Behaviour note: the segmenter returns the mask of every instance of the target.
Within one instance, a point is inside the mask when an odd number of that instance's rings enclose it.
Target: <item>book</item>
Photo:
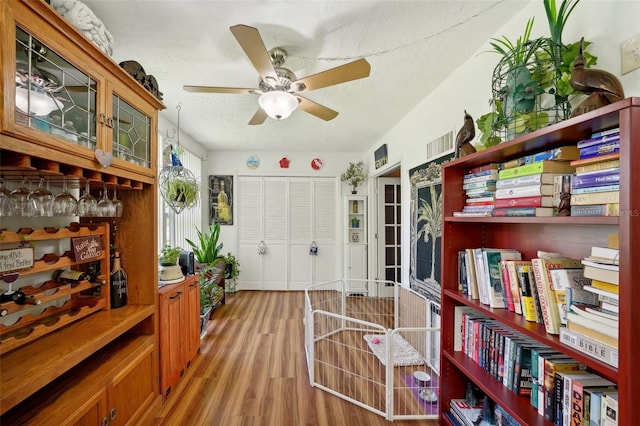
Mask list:
[[[601,410],[605,396],[609,394],[614,394],[618,392],[617,389],[607,389],[605,390],[597,388],[591,391],[590,418],[590,426],[600,426],[602,418]]]
[[[582,425],[591,425],[591,416],[592,394],[600,392],[613,392],[617,391],[617,387],[615,385],[603,386],[589,386],[583,388],[583,418]],[[601,399],[596,396],[596,403],[601,405]]]
[[[599,377],[597,374],[589,372],[585,370],[578,370],[580,371],[560,372],[556,375],[560,376],[557,385],[562,387],[561,399],[557,399],[558,408],[561,408],[556,411],[557,416],[557,420],[556,424],[564,425],[565,424],[570,426],[572,395],[572,385],[574,379],[585,378],[595,378]]]
[[[591,187],[577,188],[570,193],[575,194],[583,194],[601,192],[619,191],[620,187],[619,184],[615,184],[611,185],[607,185]]]
[[[606,386],[608,387],[616,385],[609,380],[601,377],[590,378],[585,377],[583,378],[576,378],[572,380],[571,389],[572,400],[571,407],[571,425],[583,425],[584,411],[584,390],[590,387],[593,388]]]
[[[596,138],[602,136],[608,135],[616,133],[619,133],[619,127],[615,127],[613,128],[604,130],[592,133],[591,138]]]
[[[609,203],[607,204],[581,205],[582,206],[571,206],[571,216],[619,216],[619,203]]]
[[[519,251],[510,249],[483,249],[483,256],[485,276],[483,281],[485,285],[488,297],[488,303],[491,308],[506,308],[505,297],[505,292],[501,277],[500,261],[503,259],[508,260],[521,260],[521,254]]]
[[[601,171],[596,174],[580,175],[574,175],[571,182],[571,186],[572,190],[575,189],[586,187],[600,186],[605,185],[618,184],[619,182],[620,175],[619,171],[608,172],[606,171]]]
[[[605,343],[592,338],[576,331],[564,327],[560,329],[559,341],[567,346],[586,354],[598,360],[617,368],[618,366],[618,349]]]
[[[577,149],[581,150],[588,147],[606,144],[615,141],[619,141],[620,135],[619,137],[619,132],[613,132],[606,135],[595,136],[588,139],[582,140],[577,143]]]
[[[619,191],[611,191],[607,192],[599,192],[576,194],[575,193],[571,194],[570,201],[571,205],[583,205],[596,204],[615,203],[619,203]]]
[[[467,270],[467,279],[468,283],[469,293],[472,299],[478,300],[479,296],[476,275],[475,259],[475,255],[472,249],[465,249],[465,266]]]
[[[520,207],[516,208],[494,208],[492,212],[492,217],[549,217],[554,215],[555,211],[554,207]]]
[[[501,170],[499,172],[499,179],[505,179],[519,176],[523,176],[542,173],[573,173],[576,169],[571,165],[569,161],[546,160],[538,162],[519,166],[512,168]]]
[[[509,289],[511,293],[511,299],[513,303],[514,312],[519,315],[523,315],[521,296],[522,292],[520,286],[517,269],[518,265],[530,264],[529,261],[506,260],[502,260],[500,265],[504,267],[508,276]]]
[[[543,380],[544,392],[544,417],[551,422],[555,422],[558,401],[555,387],[556,383],[555,377],[557,372],[573,372],[587,369],[586,365],[580,362],[570,358],[561,358],[557,359],[553,358],[544,359],[544,376]]]
[[[449,403],[450,409],[454,414],[458,414],[461,421],[466,425],[480,424],[475,422],[477,422],[481,415],[483,410],[483,402],[478,402],[475,406],[471,406],[467,403],[465,399],[451,399]]]
[[[618,285],[619,283],[619,267],[620,266],[594,262],[583,258],[581,262],[584,266],[584,273],[583,271],[585,277]]]
[[[494,208],[509,208],[532,207],[553,207],[553,196],[543,196],[539,195],[537,196],[516,197],[499,199],[495,200],[494,204]]]
[[[585,306],[585,310],[596,315],[602,316],[602,317],[617,321],[619,320],[619,312],[606,309],[599,306]]]
[[[536,153],[530,155],[524,156],[524,164],[529,164],[547,160],[572,160],[579,159],[580,152],[579,148],[575,145],[568,145],[547,150]]]
[[[495,190],[496,188],[496,180],[485,180],[481,181],[467,183],[463,183],[463,188],[465,191],[477,189]]]
[[[551,270],[556,269],[579,268],[582,262],[578,259],[573,259],[550,253],[539,253],[539,257],[531,259],[533,272],[534,272],[535,284],[538,290],[538,295],[543,316],[544,325],[547,333],[557,335],[561,326],[560,315],[556,299],[554,287],[552,281]]]
[[[490,170],[498,170],[499,168],[499,164],[497,163],[489,163],[484,165],[471,168],[468,172],[468,174],[471,174],[484,172]]]
[[[595,145],[580,149],[580,159],[582,159],[614,153],[619,152],[620,145],[619,138],[603,144]]]
[[[539,408],[539,403],[538,396],[539,386],[542,386],[543,382],[543,377],[540,372],[540,366],[539,359],[542,354],[547,354],[562,355],[558,350],[549,348],[550,347],[538,345],[533,347],[530,352],[531,360],[531,385],[530,404],[537,409]]]
[[[552,183],[548,184],[534,184],[530,185],[513,187],[498,189],[495,192],[495,200],[506,198],[524,197],[544,195],[551,196],[553,195],[554,188]]]
[[[515,265],[516,266],[521,294],[522,308],[524,316],[527,321],[539,323],[542,320],[538,316],[536,305],[537,301],[533,289],[535,287],[533,274],[530,261],[526,261],[525,263]]]
[[[617,318],[611,319],[606,317],[586,310],[586,307],[577,305],[570,305],[570,309],[569,313],[573,314],[574,313],[581,317],[588,319],[597,323],[608,327],[612,327],[612,329],[617,329],[619,322]],[[573,316],[571,318],[575,319]]]
[[[456,332],[454,335],[454,351],[462,351],[463,349],[465,327],[464,326],[464,314],[468,314],[477,312],[472,308],[467,306],[459,305],[454,307],[454,329]]]
[[[570,312],[568,314],[568,320],[567,327],[568,329],[582,334],[593,339],[618,349],[618,341],[617,328],[613,329],[608,327],[602,326],[594,322],[582,318]]]
[[[497,189],[502,189],[518,187],[523,186],[538,185],[543,184],[552,184],[555,176],[557,176],[560,174],[552,173],[540,173],[536,174],[528,175],[504,179],[498,179],[495,183]]]
[[[617,415],[618,409],[618,393],[616,392],[614,393],[607,394],[602,398],[601,407],[601,426],[618,426],[618,419]]]
[[[599,295],[598,297],[599,302],[600,300],[600,305],[601,309],[617,313],[619,314],[619,308],[618,301],[609,301],[603,300]]]
[[[618,158],[613,160],[607,160],[603,161],[576,167],[575,172],[577,174],[585,173],[593,171],[603,170],[611,168],[615,168],[620,166],[620,162]]]
[[[598,295],[598,299],[601,301],[605,300],[609,302],[612,301],[618,302],[619,300],[619,296],[617,293],[613,293],[605,290],[594,287],[590,285],[585,285],[584,290],[594,293]]]
[[[551,281],[554,291],[555,301],[560,318],[560,324],[567,325],[566,314],[569,302],[567,295],[568,288],[571,293],[571,303],[582,305],[588,304],[594,307],[598,302],[597,297],[594,293],[584,290],[584,285],[591,285],[591,280],[584,277],[582,267],[576,268],[554,268],[550,270]]]
[[[570,165],[576,167],[593,164],[600,163],[607,161],[615,160],[619,159],[620,155],[618,151],[614,153],[608,154],[589,158],[570,161]]]
[[[516,346],[515,360],[514,365],[513,386],[512,391],[517,395],[523,395],[530,396],[532,391],[532,357],[531,353],[534,348],[541,348],[545,346],[535,342],[523,342]]]
[[[592,278],[590,285],[595,288],[607,291],[612,293],[619,294],[619,285],[598,280],[593,280]]]
[[[493,180],[495,181],[498,177],[498,170],[487,170],[487,171],[463,175],[463,184],[478,182],[489,180]]]
[[[458,290],[464,294],[468,294],[468,284],[466,274],[465,256],[465,252],[462,250],[458,252]]]
[[[619,262],[619,248],[602,247],[596,246],[591,246],[591,253],[589,258],[595,261],[604,261],[605,263],[618,264]]]
[[[538,364],[537,405],[537,410],[540,415],[544,417],[545,411],[545,397],[546,399],[545,390],[545,372],[546,360],[551,358],[569,360],[573,361],[568,355],[561,353],[552,353],[546,354],[538,354]],[[532,393],[535,387],[535,385],[532,389]]]

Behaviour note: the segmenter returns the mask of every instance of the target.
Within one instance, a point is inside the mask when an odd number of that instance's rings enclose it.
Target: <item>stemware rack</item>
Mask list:
[[[16,231],[0,230],[0,249],[16,248],[28,244],[36,249],[39,243],[47,247],[62,240],[83,237],[97,236],[101,240],[102,252],[100,256],[89,260],[77,260],[71,250],[66,250],[62,253],[47,253],[33,260],[33,267],[17,272],[18,276],[12,284],[14,290],[19,289],[29,296],[36,298],[42,303],[38,306],[26,305],[19,305],[13,302],[5,302],[0,305],[5,314],[0,325],[0,355],[14,350],[100,310],[109,308],[108,276],[109,244],[109,223],[93,224],[84,224],[72,223],[64,228],[49,227],[41,229],[21,228]],[[100,261],[100,273],[98,282],[81,281],[77,283],[59,282],[50,279],[40,280],[35,286],[33,282],[26,283],[29,276],[67,268],[86,271],[90,263],[95,261]],[[5,273],[0,277],[5,281],[13,281],[12,273]],[[21,286],[21,281],[27,284]]]

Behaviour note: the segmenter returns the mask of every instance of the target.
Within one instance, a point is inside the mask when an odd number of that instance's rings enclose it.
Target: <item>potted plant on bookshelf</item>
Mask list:
[[[162,250],[158,258],[159,264],[159,281],[162,283],[176,282],[180,280],[184,277],[181,268],[178,264],[180,253],[182,249],[179,247],[174,247],[170,245],[165,245]]]
[[[491,45],[494,51],[503,56],[494,70],[492,81],[492,96],[489,103],[493,106],[493,111],[479,117],[476,122],[481,133],[480,143],[486,147],[492,146],[509,139],[567,119],[571,113],[570,99],[574,93],[570,80],[572,65],[580,50],[580,41],[565,45],[562,39],[562,33],[569,17],[580,0],[563,0],[557,9],[555,0],[543,0],[551,37],[530,38],[534,21],[533,17],[527,22],[524,33],[513,42],[505,36],[492,39]],[[584,53],[586,68],[594,65],[597,59],[592,55]],[[591,44],[585,41],[585,46]]]
[[[195,242],[189,239],[186,239],[194,254],[196,262],[196,268],[200,273],[202,279],[209,280],[213,280],[217,286],[224,287],[224,275],[226,262],[222,253],[223,243],[219,241],[220,237],[220,223],[214,223],[210,225],[208,233],[197,229],[198,240]],[[222,303],[224,303],[224,292],[222,292]],[[212,301],[212,307],[218,302]]]
[[[361,161],[357,163],[350,163],[347,169],[342,173],[341,177],[341,181],[349,183],[352,187],[352,194],[357,194],[357,187],[366,180],[366,174],[364,168],[364,163],[365,162]]]

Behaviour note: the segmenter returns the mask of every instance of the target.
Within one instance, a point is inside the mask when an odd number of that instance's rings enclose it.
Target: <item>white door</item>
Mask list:
[[[239,261],[243,268],[238,283],[240,289],[263,290],[302,290],[313,283],[337,279],[336,270],[337,255],[336,250],[336,181],[332,178],[248,177],[238,177],[238,194],[239,212],[238,217]],[[317,247],[317,256],[309,253],[314,240]]]

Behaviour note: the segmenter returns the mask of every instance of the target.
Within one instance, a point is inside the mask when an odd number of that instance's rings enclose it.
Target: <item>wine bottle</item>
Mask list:
[[[6,291],[0,295],[0,302],[13,302],[19,305],[29,304],[32,305],[37,305],[41,304],[41,300],[37,299],[32,296],[27,296],[23,291],[18,290],[16,291]]]
[[[54,271],[53,276],[54,281],[63,281],[75,283],[88,279],[88,274],[81,271],[61,269]]]
[[[114,254],[112,271],[110,275],[110,288],[111,308],[119,308],[125,306],[127,303],[127,295],[128,291],[127,282],[127,274],[121,266],[119,253],[117,250]]]

